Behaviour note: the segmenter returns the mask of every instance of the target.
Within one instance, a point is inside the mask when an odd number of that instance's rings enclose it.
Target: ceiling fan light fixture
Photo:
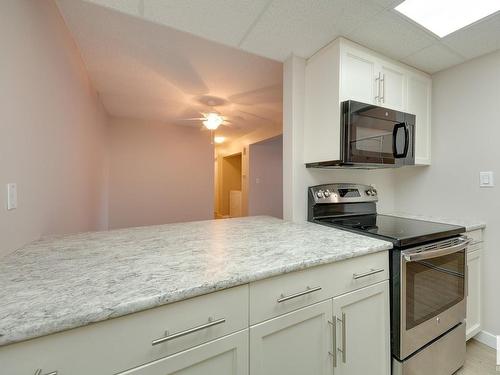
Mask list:
[[[207,129],[211,130],[215,130],[223,123],[224,119],[218,114],[213,112],[206,114],[206,118],[203,122],[203,124]]]

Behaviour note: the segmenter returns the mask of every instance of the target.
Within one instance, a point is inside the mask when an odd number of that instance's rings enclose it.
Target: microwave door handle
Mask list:
[[[403,153],[403,158],[406,158],[408,154],[409,146],[410,142],[410,138],[409,129],[406,123],[404,124],[405,140],[405,145]]]
[[[409,149],[410,137],[408,126],[403,122],[404,123],[399,123],[394,126],[393,131],[393,155],[395,159],[404,158],[406,158]],[[405,133],[405,143],[404,148],[402,153],[398,153],[397,144],[397,136],[400,129],[403,129]]]
[[[437,250],[433,250],[420,252],[411,254],[411,253],[403,254],[404,259],[408,262],[419,261],[421,260],[434,258],[447,255],[464,250],[469,244],[471,240],[463,238],[462,243],[452,246]]]

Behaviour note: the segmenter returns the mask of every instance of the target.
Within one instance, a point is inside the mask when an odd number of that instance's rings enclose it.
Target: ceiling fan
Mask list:
[[[215,130],[221,126],[230,126],[235,129],[240,129],[247,126],[253,122],[257,121],[263,124],[275,123],[274,121],[261,114],[253,113],[253,109],[258,111],[259,104],[270,100],[269,96],[281,98],[280,87],[272,86],[253,91],[246,93],[242,93],[225,98],[217,96],[204,94],[192,98],[192,104],[185,109],[186,118],[179,118],[181,122],[192,121],[197,121],[192,125],[198,124],[202,125],[202,129]],[[200,114],[202,117],[194,117],[193,114]],[[223,116],[220,110],[225,114]]]
[[[211,111],[209,112],[200,112],[203,117],[180,119],[183,121],[201,121],[204,127],[209,130],[214,131],[218,129],[222,125],[228,125],[232,123],[229,121],[217,111]]]

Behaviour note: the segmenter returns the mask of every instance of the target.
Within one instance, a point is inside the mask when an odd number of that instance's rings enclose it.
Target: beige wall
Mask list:
[[[12,251],[20,246],[45,234],[64,233],[101,229],[106,227],[105,196],[105,160],[104,155],[106,123],[107,117],[90,85],[80,55],[52,1],[39,1],[16,0],[0,2],[0,44],[1,48],[0,79],[0,198],[0,255]],[[6,211],[6,185],[10,182],[18,183],[18,210]]]
[[[116,228],[208,219],[213,218],[214,156],[209,131],[200,131],[200,127],[182,126],[122,119],[112,119],[110,123],[110,151],[109,160],[110,166],[109,189],[109,228]]]
[[[498,271],[500,263],[500,214],[500,125],[500,51],[439,73],[433,76],[433,103],[432,166],[423,168],[408,168],[396,171],[397,190],[396,195],[396,206],[398,210],[438,216],[464,218],[477,218],[486,222],[483,267],[483,329],[496,335],[500,334],[500,300],[498,290],[500,283],[500,275]],[[496,188],[479,188],[479,171],[493,171],[496,175]]]
[[[267,140],[253,144],[249,146],[249,154],[250,158],[249,165],[249,195],[248,210],[250,216],[257,215],[268,215],[280,218],[283,218],[283,157],[282,136],[278,136]]]

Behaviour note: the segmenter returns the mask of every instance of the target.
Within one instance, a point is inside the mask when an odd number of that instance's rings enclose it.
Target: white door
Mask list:
[[[380,62],[379,68],[380,76],[380,99],[379,103],[381,106],[400,111],[404,110],[406,98],[406,75],[405,71],[397,66],[384,62]]]
[[[248,330],[245,330],[178,353],[156,361],[119,374],[122,375],[167,375],[171,374],[182,375],[248,375]]]
[[[467,271],[468,275],[467,294],[466,330],[466,336],[467,340],[477,334],[481,328],[481,323],[480,319],[481,313],[481,290],[480,286],[481,264],[481,249],[480,249],[467,254]]]
[[[363,288],[333,299],[334,314],[337,322],[336,329],[336,338],[337,354],[335,374],[350,375],[368,374],[373,375],[390,375],[390,327],[389,282],[385,281],[374,285]]]
[[[250,374],[258,375],[333,375],[332,356],[328,353],[332,352],[332,300],[330,299],[295,311],[250,327]]]
[[[431,97],[432,83],[431,79],[425,76],[410,73],[407,79],[407,105],[405,111],[416,115],[415,138],[415,163],[418,165],[429,165],[431,162]]]
[[[352,100],[370,104],[378,104],[379,88],[378,82],[376,79],[378,76],[378,72],[376,72],[376,63],[373,57],[359,50],[349,47],[345,47],[342,52],[341,59],[341,76],[340,95],[341,101]]]

